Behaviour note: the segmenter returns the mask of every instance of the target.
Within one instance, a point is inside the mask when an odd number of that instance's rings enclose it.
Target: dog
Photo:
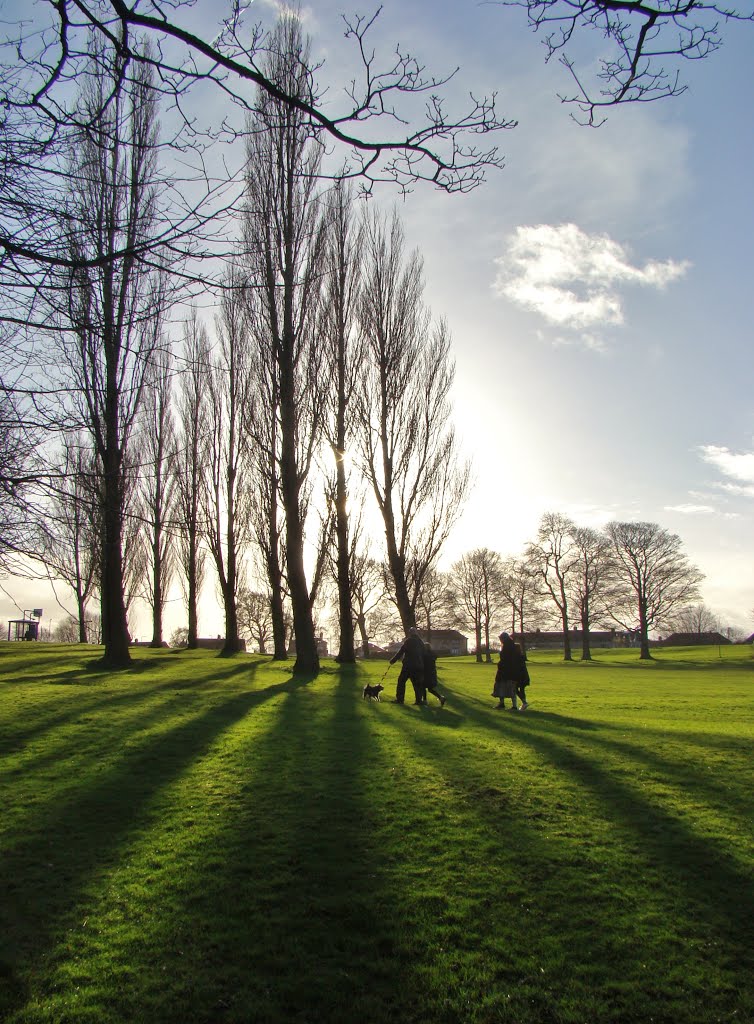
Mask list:
[[[362,693],[363,699],[370,699],[380,701],[380,694],[384,687],[380,684],[372,685],[368,684],[364,686]]]

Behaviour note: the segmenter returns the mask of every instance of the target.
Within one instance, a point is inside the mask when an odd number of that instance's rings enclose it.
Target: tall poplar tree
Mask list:
[[[259,335],[264,334],[274,369],[272,400],[276,403],[279,428],[277,458],[280,494],[283,508],[287,584],[291,600],[296,651],[295,671],[314,673],[320,668],[312,611],[312,600],[305,568],[306,519],[313,461],[321,440],[325,389],[318,324],[321,269],[324,234],[317,187],[322,151],[317,132],[304,112],[259,90],[256,113],[250,118],[246,181],[247,201],[245,234],[250,285],[258,289]],[[288,94],[310,103],[314,97],[312,76],[308,66],[308,45],[303,39],[299,19],[293,14],[282,15],[272,36],[265,64],[265,74]]]

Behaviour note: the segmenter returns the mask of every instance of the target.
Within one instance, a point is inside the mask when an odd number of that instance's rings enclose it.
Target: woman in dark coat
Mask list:
[[[525,687],[529,680],[525,660],[519,647],[507,632],[502,632],[500,636],[501,643],[500,656],[496,674],[493,695],[498,697],[499,702],[494,709],[501,710],[505,708],[505,698],[510,697],[512,706],[510,710],[518,710],[517,695],[521,697],[523,711],[528,705],[525,699]]]
[[[438,680],[436,663],[437,657],[430,644],[426,642],[424,648],[424,681],[425,691],[434,695],[440,702],[441,706],[445,706],[446,698],[438,689]],[[426,695],[424,700],[426,704]]]

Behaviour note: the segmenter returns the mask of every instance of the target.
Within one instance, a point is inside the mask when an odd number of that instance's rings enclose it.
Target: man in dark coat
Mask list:
[[[421,704],[425,700],[424,677],[424,645],[415,627],[411,627],[402,645],[390,661],[393,665],[397,660],[402,659],[402,667],[397,681],[395,703],[404,703],[406,681],[410,679],[414,688],[415,698],[415,704]]]

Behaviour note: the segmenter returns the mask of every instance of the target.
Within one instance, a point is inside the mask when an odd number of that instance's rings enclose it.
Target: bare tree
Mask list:
[[[582,646],[581,661],[591,661],[590,632],[593,621],[606,616],[605,608],[610,599],[611,569],[611,546],[610,539],[599,531],[585,527],[574,527],[571,536],[576,563],[573,569],[571,584],[573,599],[578,612],[582,631]]]
[[[240,589],[237,602],[239,629],[244,635],[248,635],[255,643],[260,654],[265,655],[267,646],[272,636],[272,624],[271,605],[269,596],[257,591],[253,591],[245,587]]]
[[[354,322],[359,283],[361,235],[354,222],[352,197],[349,189],[341,182],[333,190],[328,204],[325,255],[326,280],[323,307],[323,330],[326,342],[326,371],[331,383],[327,396],[328,407],[325,422],[325,433],[335,458],[334,479],[331,485],[332,501],[335,510],[336,578],[338,601],[339,645],[336,661],[346,663],[355,662],[354,634],[350,574],[351,548],[348,501],[348,450],[354,441],[355,421],[353,397],[360,368],[360,348]]]
[[[706,0],[663,0],[659,4],[638,0],[496,0],[503,5],[526,8],[530,25],[537,31],[543,28],[547,61],[556,55],[574,80],[575,92],[560,97],[563,102],[575,104],[581,113],[574,119],[589,125],[601,124],[603,109],[622,103],[643,102],[682,95],[689,87],[681,79],[680,67],[684,61],[704,60],[722,46],[721,22],[754,21],[750,0],[746,0],[738,9]],[[584,32],[594,32],[603,39],[608,53],[599,59],[595,85],[586,83],[566,49],[578,44]]]
[[[477,661],[491,661],[491,626],[506,598],[503,576],[503,563],[499,554],[487,548],[477,548],[462,556],[453,566],[449,575],[449,587],[454,599],[457,619],[461,625],[472,629],[475,635]]]
[[[472,631],[475,639],[475,656],[478,663],[483,662],[483,613],[484,583],[479,550],[464,555],[451,566],[452,589],[454,600],[455,617],[459,625]]]
[[[362,279],[359,324],[365,350],[358,397],[359,444],[362,463],[383,520],[393,597],[405,632],[416,623],[416,604],[425,576],[433,566],[452,527],[460,514],[469,486],[469,466],[460,462],[454,430],[450,422],[450,391],[454,374],[449,335],[445,322],[433,323],[422,301],[423,284],[421,260],[416,253],[405,259],[403,232],[396,212],[389,221],[376,214],[367,218],[364,231]]]
[[[161,647],[163,642],[163,615],[165,603],[175,567],[174,536],[171,528],[176,504],[176,478],[175,473],[176,439],[172,405],[172,357],[169,349],[160,348],[155,351],[151,364],[139,426],[140,471],[139,476],[139,506],[146,536],[151,571],[147,575],[146,599],[152,610],[152,647]]]
[[[68,438],[65,442],[59,482],[52,493],[47,515],[41,529],[39,555],[52,581],[61,580],[72,590],[76,603],[76,616],[70,616],[78,623],[79,643],[87,643],[87,604],[96,588],[99,571],[99,543],[97,514],[96,475],[94,468],[94,457],[90,447],[85,444],[82,436]]]
[[[240,649],[236,602],[239,583],[239,560],[249,541],[250,521],[251,464],[248,455],[248,440],[245,429],[245,410],[250,396],[250,349],[244,300],[237,277],[234,285],[225,292],[218,322],[219,344],[213,355],[215,360],[209,378],[208,424],[210,437],[202,499],[204,506],[202,516],[206,542],[216,568],[225,617],[224,655],[234,654]]]
[[[526,558],[558,610],[563,634],[564,661],[572,660],[569,619],[569,590],[579,563],[579,553],[574,547],[572,536],[576,525],[566,516],[553,512],[544,514],[540,522],[536,541],[527,546]]]
[[[58,346],[67,368],[67,380],[78,397],[76,415],[89,431],[99,461],[102,537],[100,592],[106,666],[123,667],[130,663],[123,566],[124,468],[131,434],[142,397],[146,372],[158,340],[164,304],[164,280],[160,271],[158,246],[152,246],[149,261],[140,258],[138,249],[152,240],[157,222],[158,184],[156,158],[157,136],[156,108],[149,66],[142,63],[128,82],[122,56],[100,53],[95,75],[85,81],[81,102],[81,124],[71,158],[70,191],[62,225],[72,263],[66,282],[67,305],[56,312],[65,331]]]
[[[491,632],[492,624],[505,603],[504,572],[502,559],[499,554],[484,547],[482,561],[483,593],[483,621],[486,656],[486,661],[491,663]]]
[[[452,624],[453,620],[453,606],[452,583],[450,575],[431,568],[425,575],[421,588],[418,594],[416,607],[417,613],[417,622],[427,633],[430,643],[432,628],[443,628]]]
[[[82,630],[86,634],[86,624],[83,623],[74,616],[69,615],[57,624],[53,632],[52,637],[54,642],[61,643],[74,644],[78,642],[87,642],[80,639]]]
[[[208,383],[211,370],[211,355],[209,339],[204,325],[199,319],[196,308],[192,307],[184,327],[182,356],[185,366],[179,377],[177,405],[177,437],[174,470],[176,485],[175,523],[178,535],[177,556],[185,583],[185,593],[188,621],[186,647],[196,649],[198,636],[198,602],[205,576],[206,548],[202,541],[201,503],[202,483],[206,471],[207,441],[205,434],[205,422],[208,415]]]
[[[251,497],[250,521],[259,552],[263,573],[269,587],[271,624],[274,660],[287,660],[287,631],[284,603],[288,592],[284,574],[285,554],[281,508],[278,458],[279,428],[277,409],[269,363],[262,361],[259,372],[254,373],[254,395],[261,393],[261,398],[253,397],[249,403],[251,430],[251,456],[256,487]]]
[[[29,488],[37,477],[33,460],[37,439],[34,432],[19,410],[17,401],[0,391],[0,577],[23,570],[22,559],[24,555],[35,550],[33,527],[36,517],[31,511]]]
[[[615,577],[624,587],[624,600],[620,604],[614,603],[611,609],[612,617],[625,628],[636,630],[640,636],[640,659],[650,659],[649,631],[666,621],[683,606],[699,599],[698,586],[704,575],[689,562],[682,550],[681,538],[654,523],[644,522],[613,522],[607,524],[606,532],[612,542]]]
[[[323,151],[304,112],[260,90],[257,112],[250,119],[247,153],[245,233],[251,284],[257,289],[257,337],[265,338],[272,362],[270,394],[279,422],[275,466],[285,518],[285,547],[287,582],[292,606],[296,652],[295,672],[317,673],[320,667],[312,613],[312,600],[303,559],[313,460],[321,440],[326,382],[321,381],[322,362],[318,319],[324,232],[316,188]],[[288,94],[312,103],[314,96],[312,77],[308,65],[308,44],[303,40],[298,19],[282,17],[276,28],[265,65],[266,75]]]
[[[380,563],[364,554],[354,553],[351,559],[349,575],[352,594],[352,605],[355,623],[359,633],[364,658],[369,658],[369,645],[372,632],[370,628],[370,618],[385,599],[385,592],[382,567]]]
[[[131,614],[138,599],[142,598],[148,588],[149,564],[149,543],[142,514],[138,503],[139,465],[130,451],[123,463],[123,529],[122,533],[123,567],[123,591],[126,620],[129,627],[129,641],[133,631],[130,624]],[[100,526],[100,541],[103,532]]]
[[[668,626],[675,631],[698,635],[722,630],[721,623],[719,618],[715,612],[703,603],[699,602],[679,609],[677,613],[668,620]]]
[[[459,69],[433,76],[417,58],[397,47],[380,60],[369,35],[379,14],[344,19],[344,33],[361,68],[331,92],[342,100],[322,106],[314,95],[301,95],[295,86],[277,79],[265,60],[278,44],[274,34],[246,22],[247,6],[236,2],[220,5],[204,0],[172,0],[167,6],[154,0],[136,5],[120,0],[60,0],[39,10],[32,28],[20,14],[17,26],[7,25],[8,63],[5,67],[11,113],[19,109],[48,128],[67,123],[66,90],[86,67],[90,46],[116,43],[125,60],[137,65],[139,61],[157,70],[156,78],[167,108],[186,124],[182,143],[193,134],[232,139],[241,131],[228,117],[205,128],[191,103],[190,87],[210,83],[230,109],[253,110],[249,86],[325,134],[336,149],[334,158],[344,174],[362,179],[367,187],[380,180],[408,188],[417,181],[426,181],[449,192],[468,191],[484,180],[486,169],[503,165],[496,147],[479,148],[478,139],[516,125],[497,116],[494,96],[480,98],[470,91],[467,109],[456,116],[447,112],[445,94]],[[191,29],[193,7],[199,6],[199,19],[217,17],[210,39]],[[151,50],[145,54],[136,41],[150,38]],[[9,240],[18,248],[27,237]]]
[[[522,649],[526,651],[525,635],[529,622],[538,612],[542,597],[537,575],[528,560],[509,557],[502,562],[501,592],[503,599],[508,605],[510,612],[510,631],[512,635],[517,633],[520,637]]]

